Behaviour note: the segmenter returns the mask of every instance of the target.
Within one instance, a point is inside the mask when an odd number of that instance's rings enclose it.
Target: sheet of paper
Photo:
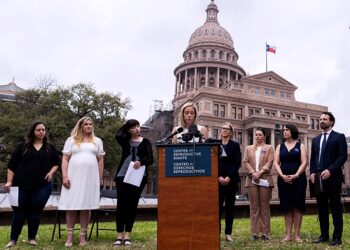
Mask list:
[[[18,206],[19,190],[19,188],[17,187],[10,187],[9,197],[11,206]]]
[[[253,179],[252,178],[252,183],[256,185],[258,185],[264,187],[269,187],[269,183],[268,180],[263,179],[259,179],[259,181],[257,182]]]
[[[134,167],[134,163],[135,162],[131,161],[126,174],[124,178],[124,182],[135,186],[140,187],[142,179],[144,175],[145,171],[145,166],[141,166],[140,168],[136,169]]]

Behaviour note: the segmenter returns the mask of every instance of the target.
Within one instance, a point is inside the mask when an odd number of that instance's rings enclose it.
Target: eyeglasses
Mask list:
[[[227,128],[223,127],[222,129],[221,127],[221,130],[226,131],[231,131],[231,128]]]

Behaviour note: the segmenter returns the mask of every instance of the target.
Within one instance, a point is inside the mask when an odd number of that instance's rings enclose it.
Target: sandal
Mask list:
[[[28,244],[32,246],[37,246],[38,243],[33,239],[32,239],[28,241]]]
[[[12,240],[10,240],[5,247],[6,248],[10,248],[16,245],[16,241]]]
[[[281,242],[284,243],[288,242],[292,240],[291,238],[286,236]]]
[[[123,239],[121,238],[117,238],[114,243],[113,245],[114,247],[118,247],[122,245],[123,243]]]
[[[67,239],[65,243],[65,246],[68,247],[72,247],[73,243],[74,232],[74,228],[67,228]]]
[[[80,231],[80,233],[79,246],[85,246],[87,244],[86,239],[86,234],[87,230],[86,228],[82,228]]]
[[[298,243],[303,243],[303,240],[299,237],[295,237],[295,242]]]
[[[131,245],[131,240],[129,239],[124,239],[124,246],[127,247],[131,247],[132,243]]]

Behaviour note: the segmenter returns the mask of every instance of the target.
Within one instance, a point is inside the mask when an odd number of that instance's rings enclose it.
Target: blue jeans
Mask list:
[[[19,188],[19,207],[12,207],[14,211],[11,226],[11,232],[10,239],[16,242],[21,232],[26,219],[27,220],[28,228],[28,239],[30,240],[35,239],[39,227],[40,221],[40,216],[43,209],[51,194],[52,190],[52,181],[37,189],[32,189],[26,190]]]

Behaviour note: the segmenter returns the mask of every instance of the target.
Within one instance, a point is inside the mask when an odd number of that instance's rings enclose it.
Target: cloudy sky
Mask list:
[[[98,91],[115,93],[120,92],[123,98],[129,97],[132,101],[133,109],[127,115],[143,122],[148,118],[154,100],[162,100],[165,105],[169,104],[174,94],[175,79],[173,73],[174,68],[183,61],[182,54],[186,48],[192,32],[205,22],[206,15],[205,10],[210,0],[132,0],[0,0],[0,84],[7,84],[15,76],[15,82],[22,88],[34,87],[35,79],[43,75],[49,75],[58,79],[58,83],[68,85],[84,82],[92,82]],[[235,48],[240,57],[238,63],[250,74],[265,72],[265,41],[277,47],[277,54],[268,54],[269,68],[298,87],[296,97],[298,101],[327,105],[337,118],[335,129],[350,135],[350,120],[349,116],[350,100],[350,0],[321,1],[317,0],[239,0],[214,0],[219,9],[219,22],[232,36]]]

